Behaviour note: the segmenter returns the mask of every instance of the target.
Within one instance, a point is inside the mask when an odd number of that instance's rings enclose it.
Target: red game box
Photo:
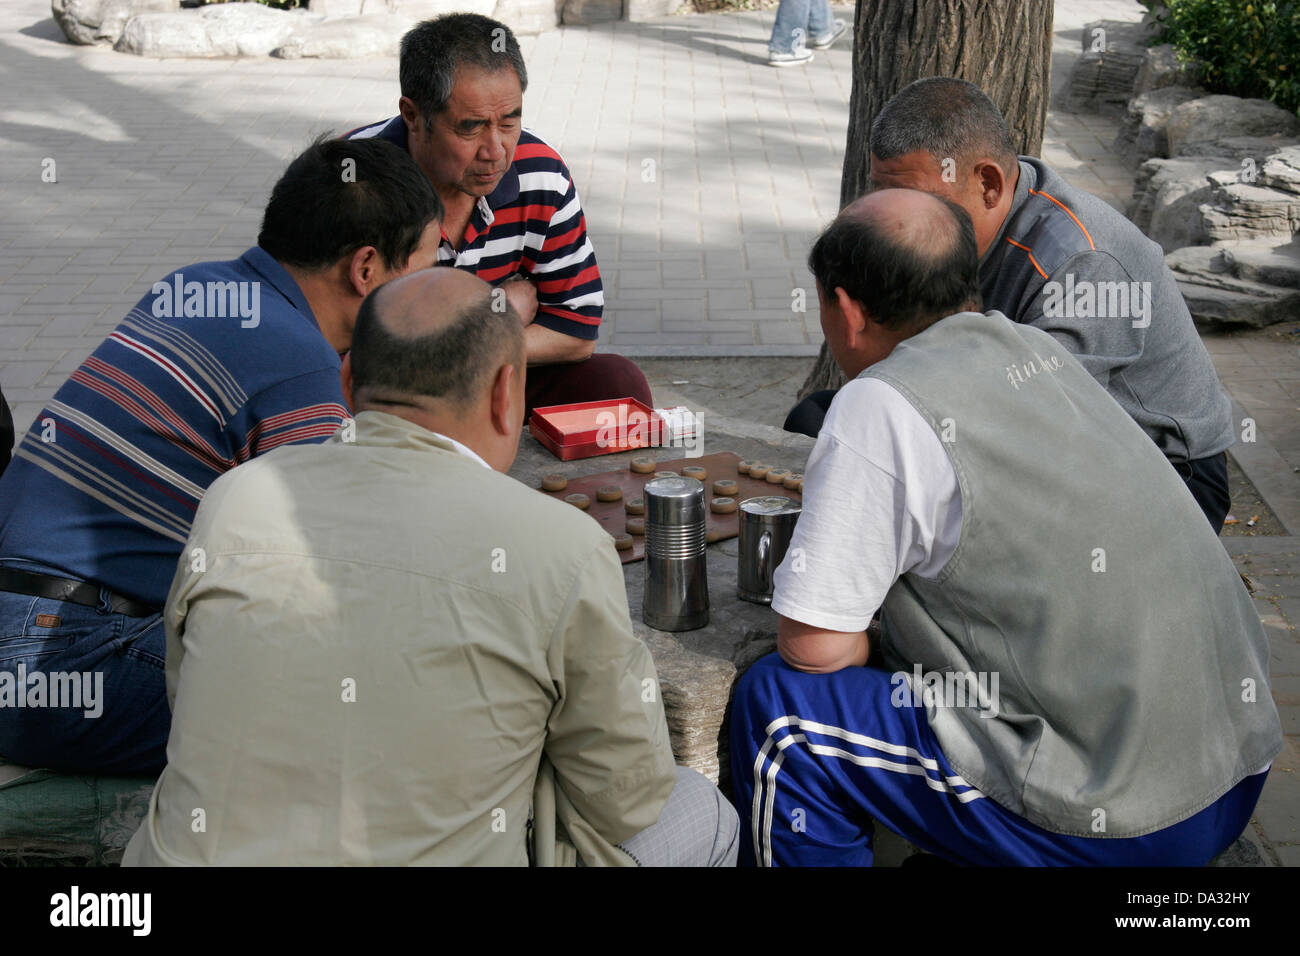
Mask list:
[[[529,421],[530,433],[561,460],[571,460],[660,445],[663,421],[654,410],[632,397],[534,408]]]

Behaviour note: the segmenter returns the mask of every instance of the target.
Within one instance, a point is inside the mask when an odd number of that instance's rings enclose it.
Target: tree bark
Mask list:
[[[1004,114],[1021,154],[1039,155],[1049,99],[1053,4],[1050,0],[856,0],[852,94],[841,185],[841,208],[865,192],[869,174],[869,133],[875,118],[888,100],[912,81],[929,76],[957,77],[979,85]],[[819,356],[799,392],[799,400],[816,390],[840,387],[845,379],[823,342]]]

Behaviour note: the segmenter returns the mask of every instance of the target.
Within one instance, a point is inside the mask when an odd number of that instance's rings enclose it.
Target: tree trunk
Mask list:
[[[929,76],[957,77],[979,85],[1004,114],[1021,154],[1039,155],[1049,99],[1053,4],[1050,0],[857,0],[853,56],[853,82],[840,196],[842,207],[866,192],[869,169],[869,133],[874,119],[889,99],[912,81]],[[801,400],[813,391],[842,386],[844,378],[823,342],[819,356],[798,394]]]

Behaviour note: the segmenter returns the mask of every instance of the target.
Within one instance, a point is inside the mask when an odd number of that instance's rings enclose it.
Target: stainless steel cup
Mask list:
[[[687,477],[654,478],[644,486],[645,514],[645,583],[642,620],[649,626],[663,631],[683,631],[704,627],[709,621],[709,602],[706,567],[706,511],[704,487],[700,481]]]
[[[746,499],[740,503],[738,574],[737,594],[741,599],[757,603],[770,604],[773,596],[773,573],[784,557],[801,511],[801,505],[791,498],[773,495]]]

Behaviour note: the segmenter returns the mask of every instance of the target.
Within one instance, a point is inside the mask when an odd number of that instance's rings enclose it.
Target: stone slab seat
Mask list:
[[[155,779],[151,777],[129,777],[63,774],[11,764],[0,756],[0,866],[31,865],[103,866],[120,864],[128,840],[144,820]]]

